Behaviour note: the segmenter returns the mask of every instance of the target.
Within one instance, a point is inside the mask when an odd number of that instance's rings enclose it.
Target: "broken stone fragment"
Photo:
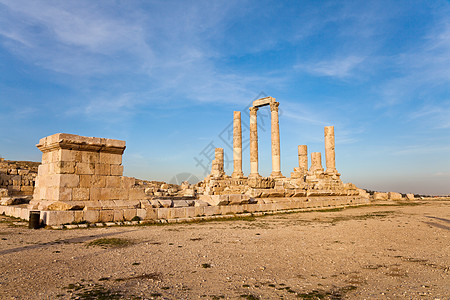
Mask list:
[[[374,200],[388,200],[388,193],[375,192],[373,196],[374,198]]]
[[[161,207],[168,208],[173,206],[173,202],[172,200],[168,200],[158,199],[158,201]]]
[[[402,195],[399,193],[393,192],[389,192],[388,195],[389,199],[392,200],[402,200]]]
[[[415,198],[414,194],[408,193],[407,195],[406,193],[406,198],[409,200],[414,200]]]
[[[49,205],[48,204],[47,210],[54,211],[59,211],[78,210],[83,210],[84,206],[85,205],[75,204],[75,205],[64,202],[58,201],[57,201],[53,203]]]

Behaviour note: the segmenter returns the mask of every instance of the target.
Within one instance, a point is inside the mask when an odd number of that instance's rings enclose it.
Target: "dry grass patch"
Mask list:
[[[134,242],[130,240],[121,238],[100,238],[102,239],[97,239],[92,241],[87,244],[87,247],[96,246],[98,246],[104,248],[116,248],[125,247],[134,244]]]

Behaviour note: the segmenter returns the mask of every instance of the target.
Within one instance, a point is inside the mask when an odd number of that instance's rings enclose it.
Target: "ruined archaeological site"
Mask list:
[[[307,145],[298,145],[298,166],[293,166],[291,174],[282,175],[281,170],[280,138],[278,112],[279,103],[272,96],[254,100],[250,113],[250,173],[246,177],[242,170],[242,138],[241,111],[233,112],[233,173],[227,175],[224,171],[224,148],[216,148],[210,174],[204,180],[194,184],[184,182],[179,185],[148,181],[123,176],[122,156],[126,147],[126,141],[103,138],[78,136],[73,134],[59,133],[42,138],[36,146],[42,153],[42,160],[36,171],[36,163],[21,169],[20,163],[13,169],[14,164],[2,163],[2,213],[28,220],[31,211],[39,213],[41,224],[57,229],[80,223],[100,223],[140,221],[145,222],[180,222],[212,218],[228,217],[238,214],[254,213],[261,214],[304,209],[351,206],[369,204],[371,200],[403,200],[402,195],[394,192],[370,194],[350,183],[342,183],[335,161],[335,135],[333,126],[324,127],[324,155],[319,152],[310,153],[309,160]],[[257,114],[259,107],[270,106],[271,124],[272,171],[269,177],[262,177],[258,171],[258,133]],[[415,195],[407,194],[405,200],[413,200]],[[325,163],[323,167],[322,155]]]
[[[126,152],[126,141],[100,137],[88,137],[67,133],[56,133],[40,139],[36,146],[42,153],[42,162],[9,161],[4,158],[0,161],[0,215],[1,260],[0,299],[295,299],[449,299],[449,199],[420,197],[394,192],[370,192],[349,182],[343,182],[336,164],[335,126],[324,126],[324,152],[308,152],[308,145],[298,144],[298,165],[293,166],[290,173],[281,173],[281,159],[279,119],[279,104],[273,96],[254,100],[250,110],[250,157],[243,157],[241,111],[226,112],[233,120],[233,172],[227,175],[224,170],[224,148],[216,148],[209,175],[196,184],[184,182],[179,185],[124,176],[122,157]],[[260,176],[258,166],[258,108],[270,107],[272,173],[268,177]],[[243,174],[243,159],[250,161],[250,174]]]

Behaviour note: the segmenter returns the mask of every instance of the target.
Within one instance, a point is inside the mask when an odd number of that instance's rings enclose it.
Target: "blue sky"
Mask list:
[[[297,145],[307,144],[310,151],[324,152],[323,126],[334,125],[336,137],[336,165],[344,181],[372,190],[410,192],[428,194],[450,194],[450,5],[448,1],[133,1],[38,1],[0,0],[0,153],[5,159],[40,161],[40,152],[35,146],[40,138],[60,132],[125,140],[128,144],[124,156],[125,175],[145,179],[170,181],[177,174],[187,172],[203,178],[205,174],[202,165],[208,165],[209,147],[223,147],[230,161],[233,153],[227,144],[227,132],[235,110],[242,110],[243,124],[248,124],[247,106],[260,94],[275,97],[280,103],[280,123],[282,172],[287,176],[297,164]],[[271,170],[269,118],[263,108],[259,113],[260,174],[268,176]],[[249,151],[243,152],[245,173],[249,174]],[[225,169],[231,175],[232,166],[230,162]]]

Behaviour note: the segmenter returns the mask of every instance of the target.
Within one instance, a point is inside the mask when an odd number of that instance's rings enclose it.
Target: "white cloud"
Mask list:
[[[295,66],[296,69],[300,69],[312,74],[316,75],[333,77],[340,78],[340,79],[350,77],[355,75],[354,72],[357,67],[364,62],[366,58],[362,56],[350,55],[336,58],[332,60],[322,60],[317,62],[304,64],[300,64]]]

